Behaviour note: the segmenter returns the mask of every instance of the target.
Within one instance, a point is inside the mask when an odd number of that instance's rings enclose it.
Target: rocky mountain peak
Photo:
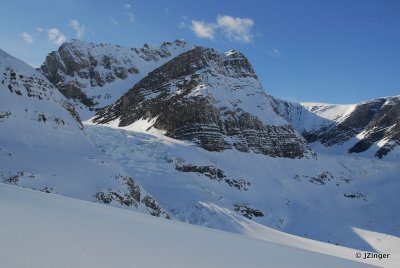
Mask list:
[[[88,107],[92,110],[105,106],[112,103],[134,84],[152,70],[188,49],[187,43],[179,39],[172,42],[165,42],[159,46],[151,46],[146,44],[141,48],[129,48],[111,44],[95,44],[74,39],[61,45],[59,49],[49,54],[40,68],[40,71],[69,99],[75,101],[76,106],[81,113],[82,117],[86,118],[91,115],[84,115],[85,111]]]
[[[115,120],[119,120],[119,126],[127,126],[139,120],[154,120],[153,127],[165,131],[166,135],[177,139],[193,141],[205,149],[212,151],[220,151],[234,148],[240,151],[247,152],[252,151],[272,156],[279,156],[295,158],[304,156],[308,150],[307,146],[284,119],[274,112],[267,100],[267,96],[258,80],[247,58],[238,52],[219,53],[218,50],[197,46],[183,53],[151,72],[124,95],[114,104],[98,111],[97,115],[93,121],[102,124]]]

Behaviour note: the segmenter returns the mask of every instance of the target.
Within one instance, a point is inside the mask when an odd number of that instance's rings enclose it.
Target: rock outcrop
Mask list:
[[[69,100],[75,100],[76,106],[84,110],[88,108],[92,110],[111,104],[132,86],[136,82],[143,77],[150,71],[164,63],[169,59],[187,50],[187,44],[183,41],[177,40],[173,42],[164,42],[160,47],[152,47],[146,44],[141,48],[128,48],[117,45],[88,43],[78,40],[72,40],[61,45],[58,51],[51,52],[46,58],[40,69],[40,70]]]
[[[164,131],[167,136],[182,140],[189,140],[210,151],[220,151],[234,148],[242,152],[247,152],[251,151],[275,157],[285,157],[296,158],[306,156],[309,149],[303,140],[284,119],[274,112],[267,100],[267,96],[258,80],[256,75],[247,59],[241,54],[235,51],[230,51],[224,54],[219,54],[216,50],[200,47],[194,47],[151,72],[124,95],[114,104],[98,111],[93,122],[103,124],[115,120],[119,120],[119,126],[127,126],[142,118],[148,120],[155,119],[153,127]]]
[[[339,146],[346,146],[345,150],[349,153],[362,153],[367,151],[371,151],[375,157],[381,158],[385,156],[394,149],[400,147],[400,96],[388,97],[380,98],[351,105],[340,105],[309,103],[294,103],[277,99],[270,96],[271,102],[277,112],[288,120],[299,133],[310,143],[318,142],[326,147]]]

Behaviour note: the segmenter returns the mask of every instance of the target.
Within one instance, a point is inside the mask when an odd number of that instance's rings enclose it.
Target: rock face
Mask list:
[[[83,106],[83,111],[86,106],[92,110],[112,103],[131,87],[136,82],[143,77],[150,71],[164,63],[169,59],[187,50],[187,44],[183,41],[177,40],[173,42],[164,42],[160,47],[151,47],[147,44],[142,48],[127,48],[116,45],[87,43],[79,40],[72,40],[61,45],[59,49],[49,54],[46,58],[40,70],[65,96],[71,100],[75,100],[78,107]]]
[[[275,99],[270,96],[271,101],[276,111],[288,120],[303,136],[309,143],[318,142],[326,147],[339,146],[345,146],[347,153],[361,153],[369,151],[376,157],[381,158],[385,156],[400,145],[400,126],[399,122],[400,114],[400,96],[388,97],[362,102],[354,105],[336,105],[312,103],[303,103],[299,104]]]
[[[0,182],[50,193],[54,193],[85,200],[105,203],[147,213],[162,217],[169,217],[161,206],[129,176],[125,172],[119,165],[97,151],[87,138],[78,115],[73,106],[41,73],[24,63],[0,50]]]
[[[166,135],[177,139],[193,141],[203,148],[210,151],[220,151],[234,148],[242,152],[247,152],[251,151],[275,157],[284,157],[297,158],[305,156],[308,151],[307,145],[285,120],[274,112],[261,85],[248,60],[241,54],[235,51],[230,51],[224,54],[219,54],[216,50],[200,47],[194,47],[151,72],[124,95],[114,104],[100,110],[93,121],[102,124],[115,120],[119,120],[119,126],[127,126],[141,119],[149,120],[154,119],[153,127],[165,131]]]

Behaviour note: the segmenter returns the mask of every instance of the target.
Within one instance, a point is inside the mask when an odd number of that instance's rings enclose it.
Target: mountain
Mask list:
[[[43,75],[28,65],[0,50],[0,182],[7,183],[50,193],[55,193],[80,199],[99,202],[141,211],[154,215],[167,217],[166,213],[151,196],[145,191],[116,163],[111,159],[105,156],[93,146],[85,132],[78,115],[73,106]]]
[[[371,157],[384,158],[390,160],[398,160],[400,157],[400,96],[386,97],[362,102],[358,104],[346,105],[341,105],[314,103],[295,103],[270,97],[272,104],[277,112],[291,122],[293,126],[309,143],[313,143],[313,148],[318,151],[336,152],[341,154],[350,153]]]
[[[247,59],[239,52],[231,51],[220,55],[216,50],[200,47],[194,47],[151,72],[136,84],[114,104],[99,110],[92,122],[104,124],[118,119],[118,126],[127,126],[139,120],[152,121],[151,127],[164,131],[165,135],[176,139],[193,141],[199,146],[210,151],[221,151],[234,148],[241,152],[254,152],[276,157],[300,158],[311,154],[310,150],[304,141],[283,118],[276,114],[268,103],[267,96]]]
[[[314,151],[310,148],[303,130],[313,130],[328,126],[335,120],[344,120],[354,111],[353,106],[338,106],[325,113],[320,109],[319,116],[302,105],[278,100],[266,94],[246,57],[237,51],[219,52],[213,49],[188,45],[180,41],[165,43],[158,48],[146,45],[143,50],[118,47],[114,45],[97,45],[74,40],[63,45],[54,55],[54,60],[47,59],[39,71],[51,80],[69,99],[83,120],[83,130],[75,129],[76,140],[64,138],[62,133],[55,133],[62,141],[47,144],[47,139],[42,145],[43,156],[36,157],[51,165],[28,166],[30,170],[39,169],[42,173],[63,170],[61,182],[74,182],[65,186],[57,185],[57,193],[82,199],[101,202],[135,210],[135,206],[126,206],[136,195],[129,192],[131,181],[147,190],[153,201],[172,219],[235,233],[259,235],[262,228],[248,229],[259,224],[300,236],[369,251],[376,250],[356,230],[360,229],[399,236],[400,216],[397,212],[400,167],[398,162],[346,153],[324,151],[313,143]],[[171,53],[154,60],[140,57],[142,51],[161,51],[163,46]],[[104,56],[120,61],[111,66],[125,68],[127,75],[125,79],[109,68]],[[76,86],[78,94],[70,94],[62,88],[72,83]],[[26,121],[15,122],[24,130],[20,133],[32,135],[31,128],[24,128]],[[35,160],[32,149],[23,147],[20,152]],[[149,213],[148,208],[140,206],[149,202],[140,198],[138,209]],[[124,61],[130,52],[133,56],[129,64]],[[31,140],[36,140],[45,135],[41,132]],[[101,87],[96,77],[102,77],[104,83]],[[19,169],[28,164],[15,162]],[[128,72],[131,67],[137,68],[140,72]],[[94,102],[88,104],[81,93]],[[116,77],[107,82],[107,75]],[[44,153],[55,152],[50,158]],[[59,168],[68,163],[70,168]],[[3,164],[9,170],[10,162]],[[16,135],[15,140],[25,141]],[[92,144],[87,142],[87,136],[92,140]]]
[[[353,226],[398,235],[398,216],[390,212],[395,209],[395,197],[400,185],[396,179],[400,172],[398,164],[376,160],[313,153],[305,141],[279,113],[271,97],[266,94],[246,57],[235,50],[221,53],[213,49],[195,46],[150,72],[113,104],[98,110],[95,117],[84,122],[86,130],[93,137],[98,147],[116,161],[155,197],[174,219],[195,224],[242,234],[246,229],[242,222],[232,219],[238,214],[258,223],[298,235],[318,240],[367,250],[371,250],[370,246],[351,230]]]
[[[147,73],[188,49],[187,44],[183,41],[177,40],[173,42],[164,42],[161,46],[155,47],[146,44],[141,48],[128,48],[110,44],[100,44],[88,43],[75,39],[61,45],[58,51],[51,52],[46,58],[40,69],[44,76],[69,99],[73,104],[84,120],[92,116],[95,109],[100,108],[113,103],[133,85],[146,75]]]

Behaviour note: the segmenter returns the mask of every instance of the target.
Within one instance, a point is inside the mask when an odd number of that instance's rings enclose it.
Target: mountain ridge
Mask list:
[[[121,65],[112,65],[110,70],[106,68],[102,53],[83,64],[83,72],[79,76],[76,66],[69,71],[59,73],[63,78],[53,86],[63,87],[71,81],[89,98],[100,101],[90,108],[73,96],[69,100],[83,120],[83,130],[96,146],[96,150],[84,142],[81,137],[70,143],[63,140],[64,147],[53,147],[42,136],[50,122],[38,116],[33,126],[41,134],[23,138],[14,134],[16,142],[42,142],[42,155],[50,151],[75,152],[75,157],[65,154],[58,164],[71,163],[64,177],[85,177],[73,186],[59,184],[57,193],[135,210],[125,204],[135,204],[138,198],[135,189],[142,186],[138,207],[141,212],[154,213],[146,204],[158,204],[160,216],[235,233],[243,233],[244,224],[232,220],[237,214],[260,224],[312,239],[368,250],[374,250],[352,230],[353,226],[398,236],[398,215],[392,213],[396,208],[396,193],[400,188],[397,178],[399,171],[398,163],[385,156],[381,159],[339,151],[334,153],[311,143],[312,151],[300,129],[306,120],[292,120],[300,112],[308,115],[311,122],[306,129],[317,130],[325,126],[331,127],[334,120],[345,122],[348,117],[344,110],[350,112],[356,106],[313,106],[308,110],[300,104],[287,105],[266,93],[245,55],[232,50],[223,54],[211,48],[190,47],[183,43],[175,52],[163,60],[130,62],[130,66],[138,66],[139,74],[127,72],[127,79],[116,78],[102,86],[91,84],[90,71],[101,67],[100,75],[106,74]],[[42,180],[41,189],[31,183],[30,173],[23,173],[20,185],[45,190],[44,185],[54,186],[57,179],[50,181]],[[105,181],[95,181],[93,172],[81,172],[72,165],[93,167]],[[12,179],[27,168],[21,169],[26,163],[14,161],[15,167],[7,178]],[[3,146],[0,156],[4,159],[17,153],[12,148]],[[39,156],[35,163],[49,177],[55,169],[50,166],[47,171],[40,162]],[[26,154],[25,159],[35,158],[29,148],[23,147],[18,155]],[[80,52],[78,47],[75,53],[88,60],[89,54]],[[3,111],[1,120],[9,120],[9,111]],[[19,124],[22,133],[28,134],[23,122]],[[101,53],[106,46],[84,44],[84,46],[98,46]],[[396,159],[396,148],[387,154]],[[3,162],[9,173],[10,159]],[[29,102],[20,102],[17,107],[29,106]],[[9,137],[1,137],[5,144],[9,143]],[[146,45],[144,51],[157,51]],[[111,46],[116,49],[135,51],[131,49]],[[95,122],[91,120],[97,110]],[[78,60],[72,58],[73,66]],[[392,123],[392,115],[387,122]],[[51,156],[57,160],[56,153]],[[143,62],[146,68],[140,68]],[[4,86],[4,92],[10,91]]]
[[[154,127],[165,131],[167,136],[184,140],[197,140],[199,145],[207,150],[216,151],[234,148],[240,151],[247,152],[251,150],[271,156],[279,156],[295,158],[304,156],[308,154],[308,148],[287,122],[272,110],[267,101],[267,97],[248,60],[240,53],[233,51],[223,54],[211,49],[196,47],[183,53],[150,73],[125,94],[114,104],[98,111],[93,123],[105,123],[118,119],[120,126],[126,126],[138,120],[150,120],[155,118]]]
[[[356,104],[341,105],[318,103],[297,103],[280,100],[271,96],[271,102],[274,106],[277,112],[287,119],[302,136],[310,143],[314,143],[313,148],[318,148],[317,151],[334,151],[335,147],[343,153],[356,153],[370,156],[368,157],[386,158],[394,160],[400,158],[400,136],[398,119],[400,116],[400,96],[383,97],[360,102]],[[310,122],[315,123],[310,126]]]

